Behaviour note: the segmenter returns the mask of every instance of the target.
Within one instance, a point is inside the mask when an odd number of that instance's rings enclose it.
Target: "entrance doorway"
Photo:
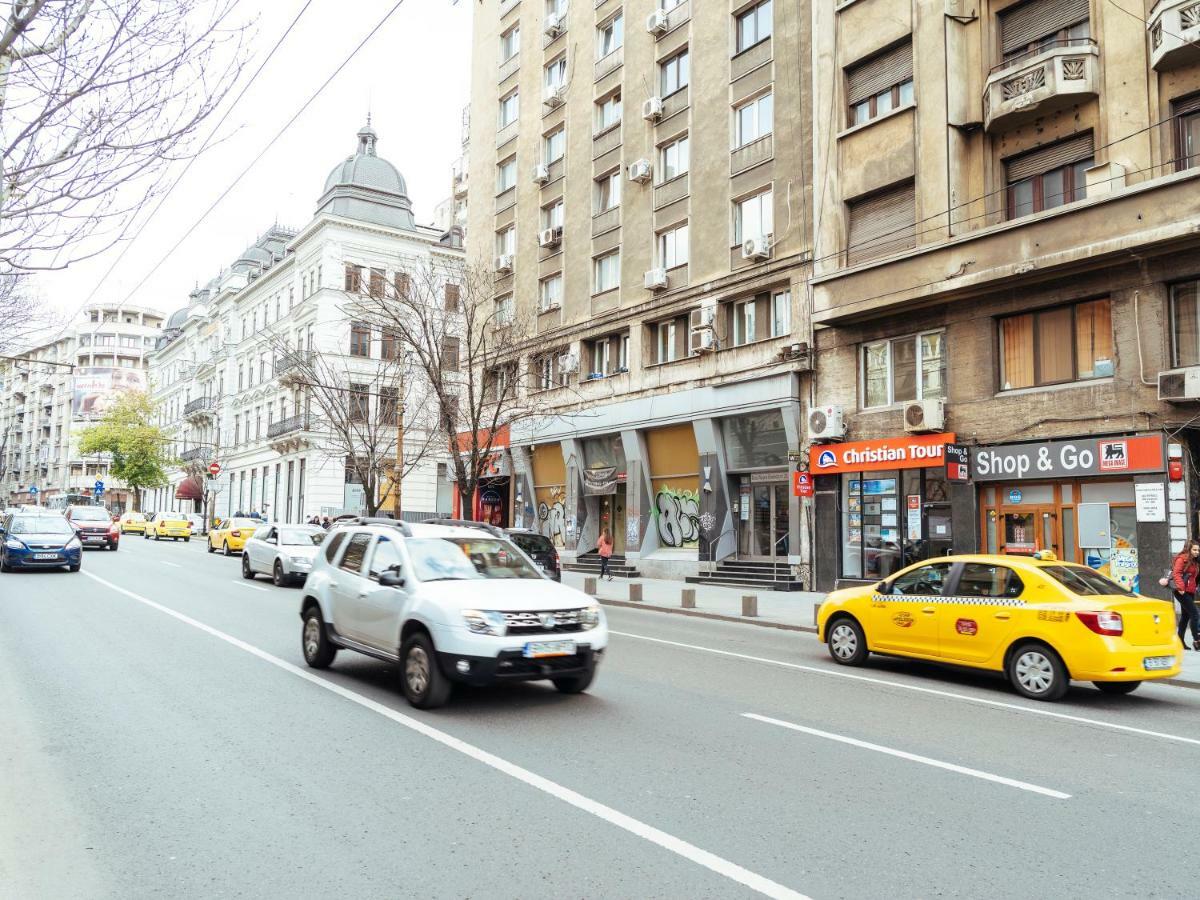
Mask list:
[[[1041,550],[1051,550],[1057,555],[1061,552],[1057,534],[1057,517],[1054,507],[1031,507],[1018,510],[1002,509],[1000,515],[1000,552],[1004,554],[1021,555],[1030,555]]]
[[[771,561],[781,560],[786,562],[789,552],[789,492],[787,482],[754,484],[743,478],[739,493],[738,528],[738,556],[744,558]]]
[[[617,483],[615,494],[599,496],[599,527],[598,534],[607,528],[613,538],[613,552],[617,555],[624,555],[626,547],[626,483]]]

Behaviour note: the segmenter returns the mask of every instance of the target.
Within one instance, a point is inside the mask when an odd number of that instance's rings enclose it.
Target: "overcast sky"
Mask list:
[[[405,178],[418,222],[431,222],[435,205],[451,194],[451,165],[461,153],[461,115],[469,100],[471,0],[408,0],[244,179],[131,299],[132,289],[381,18],[395,0],[316,0],[222,127],[226,140],[200,157],[91,302],[129,302],[170,311],[182,306],[194,284],[206,282],[275,221],[298,228],[311,218],[329,172],[356,148],[356,134],[370,110],[379,141],[377,154],[396,165]],[[64,313],[75,312],[120,251],[119,247],[96,259],[39,277],[39,291],[50,304]],[[243,0],[239,9],[258,15],[254,53],[243,77],[247,79],[301,7],[304,0]]]

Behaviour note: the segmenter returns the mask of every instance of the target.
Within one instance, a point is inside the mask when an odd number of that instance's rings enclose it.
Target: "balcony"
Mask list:
[[[272,371],[274,376],[286,381],[304,380],[306,370],[312,365],[314,358],[314,351],[309,350],[291,351],[274,358]]]
[[[179,454],[179,458],[182,463],[198,462],[207,458],[211,452],[209,448],[205,447],[195,447],[183,451]]]
[[[308,416],[301,414],[274,422],[268,426],[267,433],[268,440],[278,438],[308,429]]]
[[[1081,38],[1061,41],[1051,48],[1020,56],[994,67],[986,82],[983,99],[985,129],[989,131],[1005,130],[1019,126],[1039,116],[1097,96],[1099,91],[1098,47],[1092,39]]]
[[[1151,55],[1150,60],[1152,68],[1158,71],[1170,70],[1180,66],[1200,61],[1200,2],[1196,0],[1159,0],[1152,9],[1148,21],[1150,36]]]
[[[212,396],[203,396],[190,401],[184,406],[183,415],[185,419],[192,421],[211,418],[216,409],[217,403],[217,398]]]

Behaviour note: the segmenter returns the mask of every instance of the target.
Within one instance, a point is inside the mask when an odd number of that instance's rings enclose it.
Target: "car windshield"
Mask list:
[[[1130,597],[1138,596],[1093,569],[1082,566],[1042,566],[1042,571],[1061,583],[1074,593],[1081,596],[1112,595]]]
[[[234,519],[227,525],[231,529],[255,529],[259,527],[261,523],[256,520],[250,519]]]
[[[109,521],[111,518],[110,514],[102,507],[86,507],[73,510],[71,514],[71,519],[79,521]]]
[[[412,560],[414,575],[421,581],[537,578],[541,577],[519,552],[506,540],[479,538],[411,539],[406,542],[406,547]]]
[[[138,522],[145,521],[144,515],[137,513],[132,513],[126,515],[126,520],[130,522]]]
[[[316,546],[321,544],[326,535],[325,531],[311,531],[304,529],[293,529],[280,529],[280,543],[284,545],[301,546]]]
[[[14,517],[9,528],[9,533],[16,535],[30,535],[34,534],[43,535],[72,535],[73,530],[68,522],[60,516],[53,515],[51,516],[18,516]]]

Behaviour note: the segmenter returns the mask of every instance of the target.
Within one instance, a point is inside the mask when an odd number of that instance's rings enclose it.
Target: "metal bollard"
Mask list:
[[[643,598],[642,589],[643,585],[636,583],[629,583],[629,601],[641,602]]]
[[[591,596],[595,596],[597,592],[597,578],[593,577],[585,577],[584,582],[584,593]]]
[[[696,594],[695,589],[688,589],[684,588],[681,593],[681,607],[685,609],[695,609],[696,605]]]
[[[742,595],[742,617],[758,617],[757,602],[757,595]]]

